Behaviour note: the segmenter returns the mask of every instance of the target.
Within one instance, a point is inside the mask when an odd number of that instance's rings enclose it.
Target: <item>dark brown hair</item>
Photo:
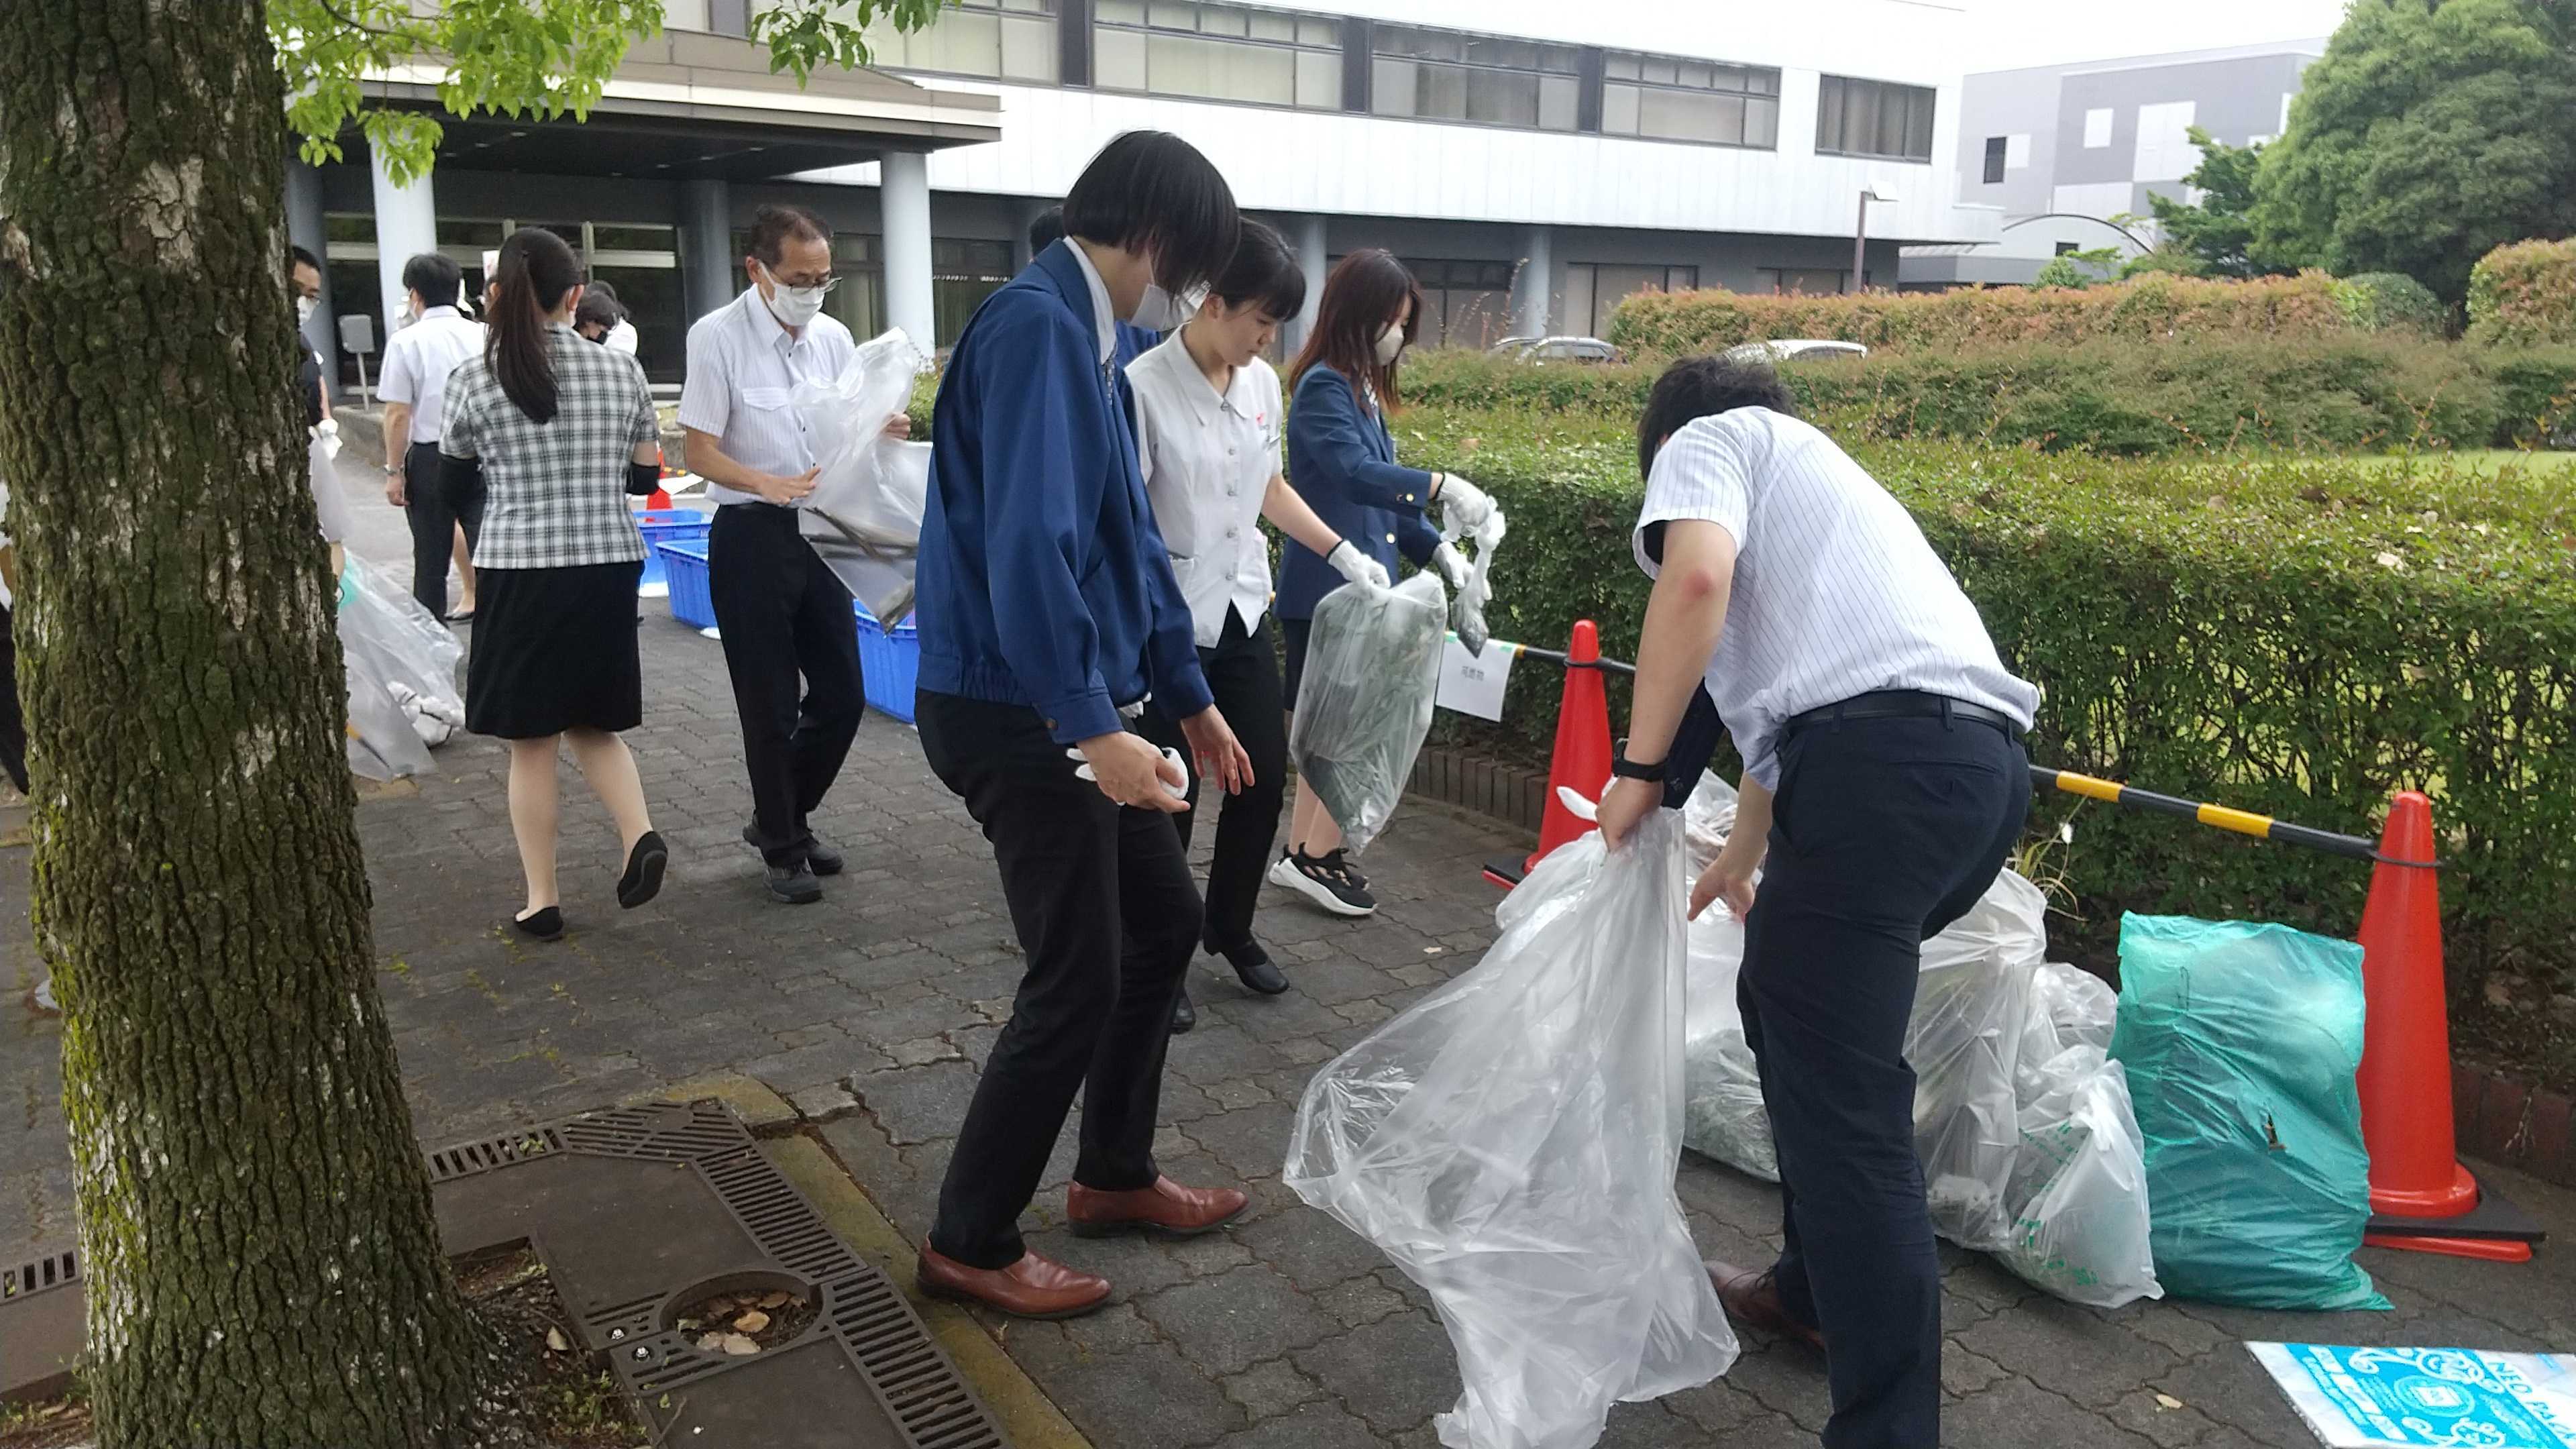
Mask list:
[[[1065,234],[1152,258],[1154,280],[1176,298],[1215,281],[1236,250],[1240,222],[1230,186],[1198,150],[1176,136],[1156,131],[1130,131],[1113,138],[1086,166],[1061,207]]]
[[[1231,260],[1212,285],[1212,295],[1234,308],[1256,305],[1271,318],[1286,320],[1296,317],[1304,306],[1306,280],[1296,257],[1276,229],[1247,217],[1241,223],[1238,244]]]
[[[750,255],[772,270],[783,262],[785,245],[792,239],[816,241],[829,245],[832,239],[831,228],[818,215],[802,207],[779,204],[765,204],[756,209],[748,243]]]
[[[1720,355],[1683,358],[1672,363],[1654,384],[1638,423],[1638,451],[1641,477],[1650,476],[1654,461],[1664,441],[1692,420],[1746,407],[1764,408],[1791,417],[1798,416],[1795,399],[1769,362]]]
[[[1376,336],[1410,300],[1412,305],[1402,331],[1408,346],[1419,336],[1424,299],[1417,281],[1391,252],[1369,247],[1349,254],[1333,269],[1325,284],[1313,329],[1290,370],[1289,388],[1292,393],[1306,371],[1317,365],[1329,366],[1351,381],[1355,392],[1372,388],[1383,410],[1390,413],[1400,408],[1395,365],[1375,359]]]
[[[579,261],[565,240],[541,226],[517,228],[499,247],[496,291],[485,355],[497,381],[512,403],[536,423],[550,422],[557,413],[557,384],[552,365],[549,315],[583,279]]]

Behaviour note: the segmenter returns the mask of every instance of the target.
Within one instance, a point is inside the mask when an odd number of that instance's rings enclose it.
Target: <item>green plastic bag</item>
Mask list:
[[[2366,1272],[2353,1261],[2370,1212],[2368,1170],[2355,1077],[2363,1047],[2365,1003],[2359,946],[2270,924],[2226,923],[2125,915],[2120,940],[2122,987],[2110,1055],[2124,1066],[2143,1140],[2155,1274],[2174,1297],[2259,1307],[2308,1310],[2387,1309]]]

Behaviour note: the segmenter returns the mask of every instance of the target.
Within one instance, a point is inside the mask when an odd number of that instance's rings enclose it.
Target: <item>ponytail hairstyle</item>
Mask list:
[[[549,316],[583,280],[578,259],[564,239],[541,227],[520,227],[503,242],[498,254],[496,290],[485,357],[504,393],[531,421],[549,423],[557,413],[558,391],[552,363]]]
[[[1365,397],[1363,385],[1373,390],[1383,411],[1391,414],[1400,408],[1395,364],[1378,362],[1375,353],[1376,337],[1412,303],[1401,331],[1408,345],[1417,339],[1423,319],[1424,294],[1413,276],[1390,251],[1365,247],[1349,254],[1329,273],[1313,328],[1291,369],[1288,383],[1291,393],[1306,371],[1318,364],[1331,367],[1349,381],[1355,394]]]

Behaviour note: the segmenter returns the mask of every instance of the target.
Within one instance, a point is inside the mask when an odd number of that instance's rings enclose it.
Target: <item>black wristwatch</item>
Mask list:
[[[1631,779],[1661,784],[1667,780],[1667,761],[1661,760],[1650,763],[1640,763],[1629,758],[1626,751],[1626,741],[1622,740],[1612,767],[1613,778]]]

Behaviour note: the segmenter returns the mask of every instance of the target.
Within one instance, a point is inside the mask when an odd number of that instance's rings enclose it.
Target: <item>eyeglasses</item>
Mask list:
[[[810,275],[794,276],[783,275],[769,268],[763,261],[762,268],[776,285],[799,289],[820,287],[827,295],[839,285],[840,277],[827,274],[819,278]]]

